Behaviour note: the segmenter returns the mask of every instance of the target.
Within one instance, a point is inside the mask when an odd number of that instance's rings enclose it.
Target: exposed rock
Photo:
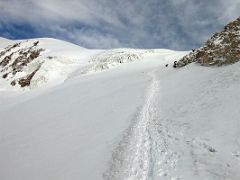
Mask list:
[[[37,41],[32,44],[35,46],[37,46],[39,43],[39,41]]]
[[[224,29],[222,32],[218,32],[213,35],[204,45],[204,46],[191,52],[176,63],[175,67],[181,67],[193,62],[196,62],[204,66],[218,66],[236,63],[240,60],[240,17],[234,21],[229,23]]]
[[[3,60],[0,62],[0,66],[4,67],[8,65],[11,60],[11,58],[13,54],[14,53],[10,54],[9,56],[5,56]]]
[[[31,81],[34,76],[38,70],[39,70],[41,66],[40,66],[30,74],[20,79],[19,80],[18,82],[21,87],[30,86]]]
[[[10,85],[14,86],[18,83],[21,87],[29,86],[33,77],[39,69],[42,64],[38,62],[39,66],[33,66],[30,72],[32,73],[25,72],[26,76],[23,72],[20,77],[15,75],[20,72],[21,72],[25,71],[24,70],[27,66],[38,58],[44,50],[38,47],[39,41],[34,42],[30,44],[27,40],[22,42],[16,43],[7,47],[2,51],[0,53],[0,72],[4,74],[2,74],[2,78],[6,79],[6,80],[11,81]],[[7,78],[9,74],[13,75],[8,79]]]
[[[14,79],[11,83],[12,86],[15,86],[16,85],[16,81]]]
[[[8,73],[5,74],[1,77],[5,79],[6,77],[7,79],[8,74]]]
[[[51,56],[46,57],[49,59],[53,59],[53,57]]]
[[[26,52],[22,53],[22,55],[18,56],[15,60],[11,65],[12,69],[13,69],[12,73],[14,76],[17,72],[21,72],[23,70],[24,66],[26,66],[32,61],[38,57],[39,57],[40,53],[44,50],[42,49],[39,49],[35,50],[28,50],[27,54]]]

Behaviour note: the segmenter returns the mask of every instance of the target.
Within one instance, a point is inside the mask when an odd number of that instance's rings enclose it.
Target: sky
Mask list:
[[[165,48],[177,50],[188,50],[194,48],[200,47],[214,32],[221,31],[228,22],[236,19],[240,14],[240,0],[0,0],[0,36],[11,39],[20,39],[42,37],[47,37],[56,38],[69,41],[87,48],[118,48],[122,47],[137,48]]]

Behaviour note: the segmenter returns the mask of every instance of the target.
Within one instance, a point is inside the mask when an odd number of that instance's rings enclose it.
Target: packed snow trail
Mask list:
[[[156,111],[155,102],[156,95],[159,90],[159,85],[160,83],[157,79],[154,71],[149,73],[151,77],[151,83],[147,93],[146,100],[144,105],[137,113],[132,123],[132,124],[126,132],[122,140],[117,147],[113,153],[112,158],[111,166],[109,171],[104,175],[105,179],[112,179],[143,180],[147,180],[154,179],[158,177],[164,177],[168,179],[177,179],[177,177],[171,176],[169,172],[174,169],[178,160],[178,154],[171,151],[168,147],[169,142],[167,136],[168,131],[165,127],[168,125],[164,124],[164,120],[159,121]]]

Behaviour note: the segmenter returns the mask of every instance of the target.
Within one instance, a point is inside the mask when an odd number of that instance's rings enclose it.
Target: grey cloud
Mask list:
[[[236,18],[239,14],[240,3],[239,0],[168,0],[132,0],[134,1],[124,0],[120,1],[116,0],[74,0],[70,1],[62,0],[20,0],[0,0],[0,22],[9,23],[27,23],[38,29],[39,34],[42,34],[68,40],[86,47],[95,48],[127,47],[146,48],[168,48],[181,50],[193,48],[201,45],[213,32],[221,30],[226,23]]]

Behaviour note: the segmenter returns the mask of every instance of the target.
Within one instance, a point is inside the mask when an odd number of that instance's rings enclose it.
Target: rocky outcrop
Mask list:
[[[198,49],[194,50],[189,54],[184,57],[175,64],[175,67],[182,67],[190,63],[195,62],[200,64],[204,66],[219,66],[236,63],[236,62],[240,61],[240,17],[235,20],[236,21],[231,22],[227,25],[225,27],[223,31],[215,33],[204,45],[204,46]]]
[[[3,78],[10,82],[11,85],[14,86],[18,83],[21,87],[30,86],[31,82],[31,80],[41,66],[41,62],[40,64],[36,66],[31,68],[30,72],[27,73],[29,74],[24,74],[24,69],[28,68],[29,63],[30,64],[38,58],[44,50],[38,47],[39,41],[34,42],[22,41],[24,42],[19,42],[9,46],[0,52],[0,73],[2,74],[2,78]]]
[[[41,65],[39,66],[38,67],[38,68],[33,71],[33,72],[28,75],[24,77],[20,78],[18,82],[21,87],[30,86],[31,81],[34,76],[39,69],[40,69]]]

